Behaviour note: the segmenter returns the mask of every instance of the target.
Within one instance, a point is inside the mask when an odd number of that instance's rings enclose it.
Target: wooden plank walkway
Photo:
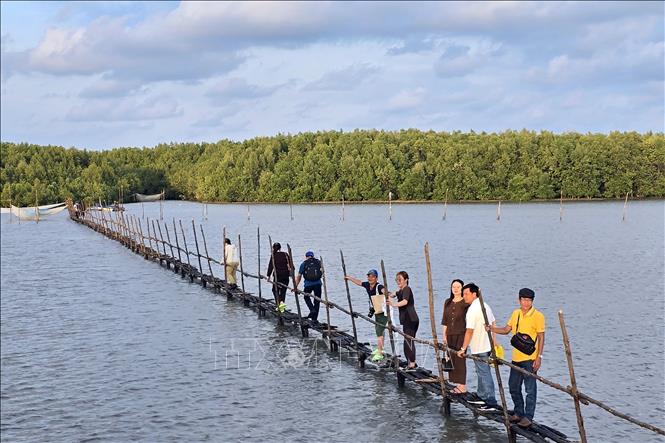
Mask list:
[[[158,238],[152,238],[157,249],[145,245],[143,238],[151,239],[149,234],[146,238],[141,232],[124,232],[120,229],[113,229],[106,220],[97,220],[78,218],[70,210],[70,217],[73,221],[86,226],[122,244],[134,252],[143,256],[146,260],[157,262],[162,266],[204,287],[224,295],[229,299],[241,301],[243,305],[258,312],[260,316],[266,317],[268,314],[284,325],[299,329],[303,336],[308,337],[310,330],[316,331],[329,343],[331,352],[341,353],[343,348],[347,356],[352,356],[356,358],[360,367],[395,374],[399,387],[404,387],[407,381],[411,382],[436,396],[442,396],[446,402],[458,404],[467,408],[476,416],[481,416],[504,425],[503,411],[499,405],[499,411],[490,413],[479,410],[476,405],[470,404],[464,397],[442,392],[437,375],[426,369],[418,366],[417,370],[406,370],[407,361],[398,357],[399,367],[376,365],[369,360],[372,351],[368,343],[357,343],[353,336],[331,325],[330,332],[327,323],[312,322],[309,318],[300,318],[298,314],[287,310],[282,313],[277,311],[275,301],[246,292],[239,287],[232,287],[224,280],[202,272],[194,266],[168,254],[159,252]],[[530,428],[522,428],[512,423],[510,431],[531,441],[545,443],[551,441],[559,443],[572,443],[565,434],[550,427],[534,421]],[[393,361],[393,356],[387,353],[385,361]],[[244,273],[248,277],[258,278],[262,277]],[[137,240],[137,236],[141,237],[141,241]]]

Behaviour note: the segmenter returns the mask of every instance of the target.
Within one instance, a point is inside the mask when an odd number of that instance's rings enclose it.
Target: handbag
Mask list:
[[[534,340],[527,334],[519,332],[519,321],[522,313],[519,314],[517,323],[516,332],[511,339],[511,345],[516,349],[524,354],[529,355],[533,354],[536,349],[536,344]]]
[[[454,369],[454,365],[452,359],[450,355],[450,351],[446,350],[445,352],[444,350],[444,356],[442,357],[442,361],[443,371],[448,372],[452,372]]]

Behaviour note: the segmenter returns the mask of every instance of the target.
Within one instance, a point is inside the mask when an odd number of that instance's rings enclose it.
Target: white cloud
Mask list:
[[[166,96],[155,96],[144,99],[138,99],[134,98],[114,100],[95,101],[77,105],[71,108],[65,117],[68,121],[83,122],[93,122],[134,121],[164,119],[180,116],[182,115],[182,109],[174,99]]]
[[[401,91],[389,99],[388,104],[388,108],[393,111],[405,110],[417,108],[421,106],[425,99],[427,91],[422,86],[414,89]]]

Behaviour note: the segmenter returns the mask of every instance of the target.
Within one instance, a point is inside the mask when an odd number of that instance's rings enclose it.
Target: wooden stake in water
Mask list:
[[[247,220],[250,221],[250,207],[251,206],[247,205]]]
[[[226,248],[226,230],[225,225],[222,230],[222,259],[224,271],[224,278],[225,282],[228,280],[227,273],[226,252],[225,254]]]
[[[425,243],[424,250],[426,265],[428,286],[429,304],[429,313],[432,332],[432,337],[434,341],[435,356],[439,375],[439,380],[441,391],[443,396],[444,402],[447,400],[447,392],[445,384],[445,374],[444,372],[440,353],[440,349],[437,334],[437,330],[434,311],[434,295],[432,280],[432,276],[429,249],[429,244]]]
[[[622,221],[625,221],[626,217],[626,213],[628,197],[629,193],[627,191],[626,195],[623,208]]]
[[[345,203],[344,196],[342,196],[342,214],[341,218],[343,222],[345,219]]]
[[[261,286],[262,281],[261,276],[261,256],[260,252],[261,248],[260,241],[260,227],[257,226],[257,274],[259,277],[257,283],[258,287],[259,305],[259,316],[265,315],[265,310],[263,306],[262,299],[262,290]]]
[[[242,254],[241,237],[239,233],[238,236],[238,247],[239,261],[239,265],[241,277],[241,284],[242,292],[245,293],[244,276],[244,272]]]
[[[179,244],[176,226],[175,220],[173,217],[173,226],[176,244],[176,246],[178,254],[178,259],[180,264],[179,267],[182,268],[181,250]],[[167,238],[169,237],[168,228],[167,229]]]
[[[193,234],[195,238],[195,243],[199,268],[200,276],[202,285],[206,286],[205,285],[205,281],[203,278],[202,266],[201,261],[201,256],[199,248],[197,236],[195,226],[194,219],[191,220]]]
[[[303,337],[308,337],[308,331],[304,324],[302,319],[301,310],[298,293],[298,289],[296,285],[295,270],[293,257],[291,247],[287,242],[287,246],[289,258],[289,263],[291,270],[291,276],[293,284],[293,290],[297,308],[300,327],[301,327],[301,332]],[[273,268],[275,268],[275,263],[273,260]],[[276,270],[274,275],[276,276]]]
[[[571,389],[574,400],[576,415],[581,441],[582,443],[586,443],[587,439],[582,415],[581,412],[580,403],[574,371],[572,356],[568,335],[564,320],[564,315],[562,310],[558,310],[558,314],[563,338],[564,349],[567,361],[571,382]]]
[[[446,193],[444,203],[443,215],[442,220],[445,221],[447,216],[447,207],[448,193],[448,189],[446,189]]]
[[[392,220],[392,192],[389,192],[389,220]]]
[[[190,254],[187,246],[185,233],[182,225],[182,221],[180,220],[179,219],[180,230],[181,228],[181,233],[183,238],[184,246],[188,264],[191,268],[190,255]]]
[[[563,215],[563,192],[561,188],[560,195],[560,221],[562,221]]]
[[[348,280],[344,278],[350,314],[351,312],[351,318],[353,331],[354,341],[355,348],[357,349],[358,345],[357,334],[354,312],[353,311]],[[343,276],[349,275],[347,274],[343,252],[340,250],[341,261],[343,270]]]
[[[497,213],[497,221],[500,221],[501,215],[501,201],[498,202]]]
[[[292,221],[294,220],[293,213],[293,206],[291,202],[290,205],[290,220]]]
[[[388,286],[384,262],[385,261],[381,260],[381,267],[385,297],[386,308],[387,312],[385,314],[387,317],[387,323],[391,348],[392,356],[392,365],[395,369],[399,368],[399,359],[396,354],[396,350],[394,338],[393,327],[391,312],[391,307],[389,303]]]
[[[210,275],[214,280],[214,276],[211,265],[211,259],[208,252],[206,239],[201,223],[200,226],[200,231],[201,233],[204,246],[204,250],[206,258],[208,262],[209,272],[210,270]]]
[[[330,312],[330,308],[328,303],[328,299],[326,279],[326,274],[324,264],[323,257],[320,257],[321,266],[322,272],[323,292],[325,303],[327,322],[327,335],[329,342],[329,346],[332,350],[332,340]]]

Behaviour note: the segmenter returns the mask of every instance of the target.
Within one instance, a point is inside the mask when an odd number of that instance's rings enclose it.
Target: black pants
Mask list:
[[[314,321],[318,321],[318,317],[320,304],[320,301],[316,299],[312,300],[310,296],[305,295],[304,299],[310,311],[308,317]],[[322,288],[321,284],[313,286],[305,287],[303,292],[312,294],[320,299],[321,295]]]
[[[404,345],[403,343],[404,354],[407,359],[408,363],[415,363],[416,359],[416,346],[415,342],[411,339],[404,338]],[[406,323],[402,325],[404,334],[415,337],[419,326],[419,321]]]
[[[277,306],[278,305],[285,300],[287,290],[287,286],[289,282],[289,277],[288,275],[284,277],[277,277],[277,282],[282,284],[285,286],[273,285],[273,292]]]

